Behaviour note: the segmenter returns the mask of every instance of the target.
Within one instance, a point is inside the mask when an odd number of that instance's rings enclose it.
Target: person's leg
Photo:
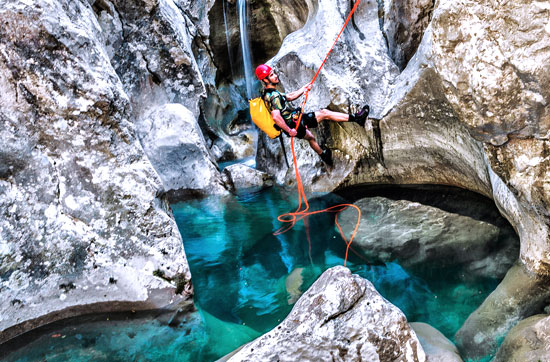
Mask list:
[[[327,109],[323,109],[315,113],[315,115],[318,123],[324,120],[330,120],[338,122],[347,122],[349,119],[349,115],[344,113],[331,111]]]
[[[329,167],[333,165],[332,157],[332,153],[330,149],[328,148],[323,148],[319,146],[315,139],[314,135],[308,130],[307,129],[304,139],[306,139],[309,143],[311,147]]]
[[[310,146],[316,153],[320,155],[323,151],[322,149],[316,141],[316,140],[313,134],[308,130],[306,130],[306,135],[305,133],[304,139],[308,141]]]
[[[324,120],[329,120],[339,122],[346,122],[348,121],[357,123],[362,126],[364,126],[370,110],[369,106],[365,105],[360,111],[350,115],[344,113],[331,111],[327,109],[323,109],[314,113],[318,123]]]

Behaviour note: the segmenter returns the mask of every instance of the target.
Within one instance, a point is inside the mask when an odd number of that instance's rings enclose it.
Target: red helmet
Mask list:
[[[265,64],[260,64],[256,69],[256,75],[260,81],[264,79],[272,72],[272,68],[269,66]]]

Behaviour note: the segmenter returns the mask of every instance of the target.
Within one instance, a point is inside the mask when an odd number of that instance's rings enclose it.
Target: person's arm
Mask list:
[[[288,133],[291,137],[295,137],[297,135],[297,131],[294,129],[289,127],[284,120],[280,112],[280,110],[276,109],[271,112],[272,117],[275,123],[283,130]]]
[[[310,90],[312,88],[312,84],[310,83],[309,83],[297,90],[286,94],[286,98],[288,101],[292,101],[296,99],[306,92],[306,90]]]

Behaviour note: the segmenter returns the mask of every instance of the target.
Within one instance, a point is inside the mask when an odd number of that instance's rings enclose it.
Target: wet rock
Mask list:
[[[403,200],[395,201],[380,197],[362,199],[354,203],[361,211],[361,219],[354,242],[355,249],[361,252],[371,260],[387,262],[396,260],[405,267],[414,268],[422,268],[426,265],[433,267],[443,267],[463,265],[469,275],[483,276],[493,278],[497,275],[503,276],[517,258],[517,253],[510,252],[510,245],[498,245],[497,241],[499,233],[499,228],[491,224],[464,216],[446,212],[437,208]],[[354,208],[348,208],[339,214],[338,220],[346,235],[350,235],[356,224],[357,212]]]
[[[347,361],[357,360],[404,361],[426,361],[425,354],[414,332],[410,327],[401,311],[381,297],[369,281],[351,273],[347,268],[339,266],[327,270],[298,301],[289,315],[282,323],[271,331],[245,346],[231,357],[228,361],[265,361],[328,360],[337,359]]]
[[[547,349],[550,344],[550,317],[547,315],[535,315],[519,322],[516,326],[512,328],[506,337],[493,361],[500,362],[546,361],[550,360],[550,351]]]
[[[273,184],[271,176],[265,173],[242,164],[235,164],[227,166],[222,173],[226,174],[232,185],[234,191],[238,193],[241,192],[258,191],[267,187],[271,187]]]
[[[548,279],[533,274],[526,270],[524,266],[518,264],[511,268],[495,291],[491,293],[483,303],[465,322],[456,335],[455,339],[462,356],[466,359],[480,358],[489,354],[494,355],[497,350],[499,342],[504,338],[510,329],[520,321],[527,317],[542,311],[550,299],[550,290]]]
[[[193,114],[181,104],[166,104],[152,109],[136,122],[137,133],[144,150],[147,156],[160,176],[166,192],[181,194],[207,195],[228,193],[226,189],[216,163],[206,147],[205,140]]]
[[[52,321],[85,313],[137,310],[192,308],[192,286],[181,238],[166,201],[158,196],[162,190],[161,181],[145,155],[135,134],[129,97],[111,64],[104,42],[105,36],[88,1],[40,1],[36,2],[4,1],[0,10],[2,25],[0,29],[0,80],[1,160],[7,162],[0,171],[0,342]],[[154,276],[154,270],[163,270],[165,279]]]
[[[427,360],[429,362],[462,362],[462,359],[458,353],[458,351],[453,343],[449,340],[440,332],[436,329],[428,324],[419,322],[414,322],[409,324],[415,332],[426,354]]]

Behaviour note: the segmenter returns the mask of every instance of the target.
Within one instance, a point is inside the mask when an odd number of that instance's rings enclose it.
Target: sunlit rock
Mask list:
[[[428,362],[463,362],[454,344],[436,329],[428,324],[419,322],[413,322],[409,324],[415,332],[426,355]]]
[[[381,297],[369,281],[351,273],[349,269],[339,266],[327,270],[298,301],[289,315],[282,323],[271,331],[246,345],[229,359],[229,361],[287,361],[306,360],[325,361],[337,358],[341,360],[394,361],[425,361],[426,357],[415,333],[410,327],[401,311]]]
[[[498,243],[499,230],[497,226],[465,216],[446,212],[437,208],[403,200],[395,201],[380,197],[362,199],[354,203],[361,211],[361,218],[353,246],[370,260],[388,262],[396,260],[403,266],[408,268],[463,266],[470,277],[474,275],[492,278],[502,277],[517,259],[518,249],[514,242],[510,240],[511,245],[502,245]],[[338,220],[346,235],[350,235],[356,225],[357,211],[353,208],[348,208],[339,214]]]
[[[270,175],[242,164],[235,164],[226,167],[223,172],[227,176],[234,191],[238,192],[253,191],[258,191],[262,189],[273,185]]]
[[[195,118],[191,112],[180,104],[166,104],[152,109],[141,118],[136,120],[137,133],[144,150],[147,156],[160,176],[164,186],[165,191],[180,195],[188,194],[193,195],[200,194],[207,195],[228,193],[217,166],[206,146],[205,140]]]
[[[533,274],[526,270],[524,266],[518,264],[511,268],[504,279],[494,292],[490,294],[484,302],[466,321],[455,336],[458,348],[465,359],[472,358],[479,358],[490,354],[495,355],[499,342],[504,338],[510,329],[520,321],[527,317],[541,312],[546,305],[550,294],[550,289],[548,278],[541,277]]]
[[[115,52],[111,61],[131,100],[135,113],[142,113],[149,107],[166,103],[181,103],[197,117],[200,113],[199,105],[201,98],[207,97],[199,68],[194,56],[191,46],[194,37],[197,33],[196,25],[189,16],[190,10],[184,12],[171,0],[150,0],[141,2],[138,6],[132,2],[120,0],[111,1],[122,24],[122,34],[124,41],[111,51]],[[111,11],[111,7],[107,7],[102,4],[109,4],[108,0],[96,1],[94,9],[101,15],[103,11]],[[200,7],[192,6],[195,13]],[[188,5],[180,1],[179,6]],[[206,4],[201,4],[201,8]]]
[[[550,360],[550,351],[547,349],[550,344],[550,317],[545,314],[543,315],[536,315],[521,321],[514,327],[510,330],[495,357],[494,362],[510,362],[533,361],[546,361]]]
[[[87,1],[4,1],[1,8],[0,47],[0,117],[2,125],[0,132],[0,209],[3,216],[0,221],[0,342],[52,321],[85,313],[155,309],[192,309],[192,286],[180,235],[165,200],[158,198],[163,189],[160,180],[144,153],[135,134],[129,98],[110,62],[100,24]]]

